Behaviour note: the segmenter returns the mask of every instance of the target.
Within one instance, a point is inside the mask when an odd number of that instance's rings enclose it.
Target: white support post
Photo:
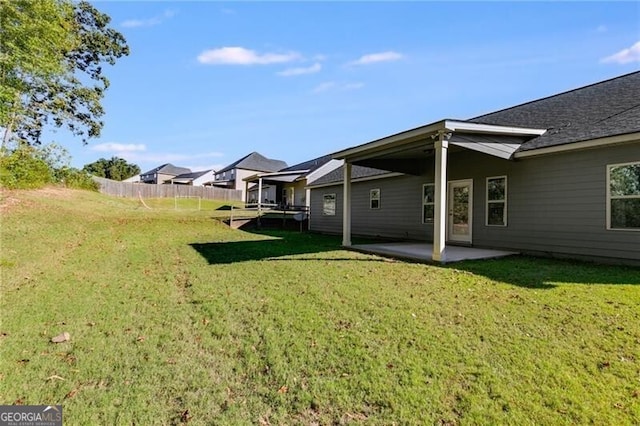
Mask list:
[[[261,213],[262,199],[262,178],[259,178],[258,183],[258,215],[262,214]]]
[[[445,261],[447,214],[447,164],[448,142],[446,133],[440,131],[439,136],[439,140],[434,143],[435,153],[435,170],[434,215],[433,248],[432,259],[434,261],[441,262]]]
[[[249,201],[249,190],[248,192],[249,187],[249,183],[250,182],[246,181],[245,182],[244,198],[245,208],[247,203],[248,205]]]
[[[310,209],[311,201],[311,191],[310,189],[306,189],[305,198],[305,202],[307,218],[307,230],[311,230],[311,207]]]
[[[351,246],[351,175],[352,165],[345,160],[343,167],[344,176],[343,183],[343,240],[342,245],[346,247]]]

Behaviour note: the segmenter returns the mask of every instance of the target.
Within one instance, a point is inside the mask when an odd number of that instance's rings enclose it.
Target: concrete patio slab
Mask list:
[[[391,242],[387,243],[382,243],[354,245],[348,248],[364,253],[373,254],[422,262],[433,262],[431,258],[433,248],[432,244],[417,242]],[[466,260],[486,259],[503,257],[518,254],[517,252],[477,248],[448,245],[445,249],[444,258],[444,263],[456,262]]]

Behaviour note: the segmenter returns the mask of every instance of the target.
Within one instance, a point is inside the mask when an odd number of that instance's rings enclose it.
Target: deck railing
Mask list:
[[[308,227],[309,210],[308,206],[285,205],[266,203],[251,203],[239,208],[232,206],[230,212],[229,225],[234,228],[234,222],[240,221],[244,222],[255,219],[258,227],[262,225],[263,220],[268,219],[282,219],[282,227],[286,226],[287,222],[293,220],[300,223],[300,227],[301,233],[304,229],[305,221]]]

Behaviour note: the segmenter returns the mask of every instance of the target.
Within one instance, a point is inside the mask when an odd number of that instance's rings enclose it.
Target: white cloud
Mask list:
[[[259,54],[252,50],[241,47],[223,47],[216,49],[212,49],[204,51],[197,57],[198,61],[203,64],[216,65],[263,65],[290,62],[301,58],[297,52],[279,53],[267,53]]]
[[[596,29],[596,32],[600,33],[604,33],[608,31],[608,30],[607,26],[603,25],[599,25]]]
[[[333,82],[324,82],[317,86],[313,89],[313,93],[318,93],[325,92],[335,87],[337,83]]]
[[[300,75],[316,73],[320,71],[322,67],[320,63],[316,63],[308,67],[291,68],[278,72],[277,75],[288,77],[289,76],[296,76]]]
[[[107,152],[125,159],[130,162],[160,165],[166,163],[180,163],[175,165],[181,166],[186,162],[207,161],[208,158],[219,158],[225,155],[220,152],[206,152],[194,154],[174,153],[149,153],[145,144],[126,144],[109,142],[95,145],[89,149],[100,152]],[[193,170],[203,170],[215,167],[207,166],[208,167],[196,169],[189,167]]]
[[[334,81],[330,81],[321,84],[315,87],[312,91],[314,93],[321,93],[326,92],[330,90],[337,91],[343,91],[356,90],[364,87],[364,83],[359,82],[351,83],[338,83]]]
[[[111,143],[103,143],[91,146],[91,150],[102,152],[115,152],[120,153],[124,152],[145,151],[147,147],[143,144],[127,144],[115,143],[109,142]]]
[[[391,51],[383,52],[368,54],[362,56],[358,59],[349,63],[349,65],[367,65],[375,63],[384,62],[396,61],[401,59],[405,56],[399,53]]]
[[[361,88],[364,87],[364,83],[358,82],[354,83],[348,83],[343,85],[342,88],[344,90],[356,90]]]
[[[148,27],[157,25],[174,16],[175,16],[175,11],[171,10],[166,10],[163,14],[155,16],[150,18],[144,19],[132,19],[123,21],[120,25],[125,28],[129,28]]]
[[[196,160],[201,160],[205,158],[218,158],[224,156],[224,154],[217,152],[209,152],[194,154],[170,153],[140,154],[133,152],[122,153],[128,161],[136,161],[149,163],[156,163],[160,164],[167,163],[174,163],[191,161]]]
[[[633,62],[640,62],[640,41],[638,41],[629,48],[626,48],[610,56],[601,59],[601,62],[606,63],[610,63],[625,64]]]

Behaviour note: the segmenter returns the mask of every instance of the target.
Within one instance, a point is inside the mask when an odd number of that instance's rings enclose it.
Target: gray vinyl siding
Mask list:
[[[342,233],[343,194],[343,190],[342,186],[335,186],[318,188],[311,190],[310,214],[309,229],[313,231],[334,234],[338,234]],[[324,195],[336,194],[336,208],[335,215],[323,215],[323,211]]]
[[[429,240],[433,238],[433,224],[422,224],[422,184],[434,182],[432,176],[427,183],[425,176],[414,176],[404,175],[402,176],[352,183],[352,234],[356,235],[421,240]],[[342,185],[336,186],[311,189],[311,210],[312,218],[310,227],[312,231],[331,233],[342,233],[343,190]],[[321,216],[322,208],[323,194],[335,193],[337,197],[336,216]],[[370,189],[380,189],[380,207],[376,209],[370,209]]]
[[[571,152],[521,160],[513,163],[507,172],[508,178],[508,226],[504,229],[474,225],[474,245],[515,249],[523,251],[563,255],[576,255],[582,257],[605,257],[640,261],[640,232],[629,230],[607,230],[606,215],[606,196],[607,164],[625,163],[640,160],[640,145],[636,143],[605,148]],[[474,189],[474,195],[485,201],[485,181],[481,180]],[[481,217],[484,225],[484,206],[476,203],[474,207],[474,217]]]
[[[640,143],[629,144],[508,161],[468,150],[449,153],[448,180],[473,179],[473,245],[479,247],[510,249],[525,252],[574,257],[608,258],[640,261],[640,231],[606,230],[606,193],[607,165],[640,161]],[[352,234],[432,241],[433,227],[429,224],[422,224],[422,184],[433,182],[433,167],[422,176],[404,176],[352,183]],[[332,233],[342,233],[342,184],[331,187],[311,189],[311,230]],[[486,177],[507,176],[507,227],[486,226]],[[336,216],[322,216],[322,196],[326,193],[336,193]],[[381,192],[380,209],[374,210],[369,209],[369,190],[379,188]]]

